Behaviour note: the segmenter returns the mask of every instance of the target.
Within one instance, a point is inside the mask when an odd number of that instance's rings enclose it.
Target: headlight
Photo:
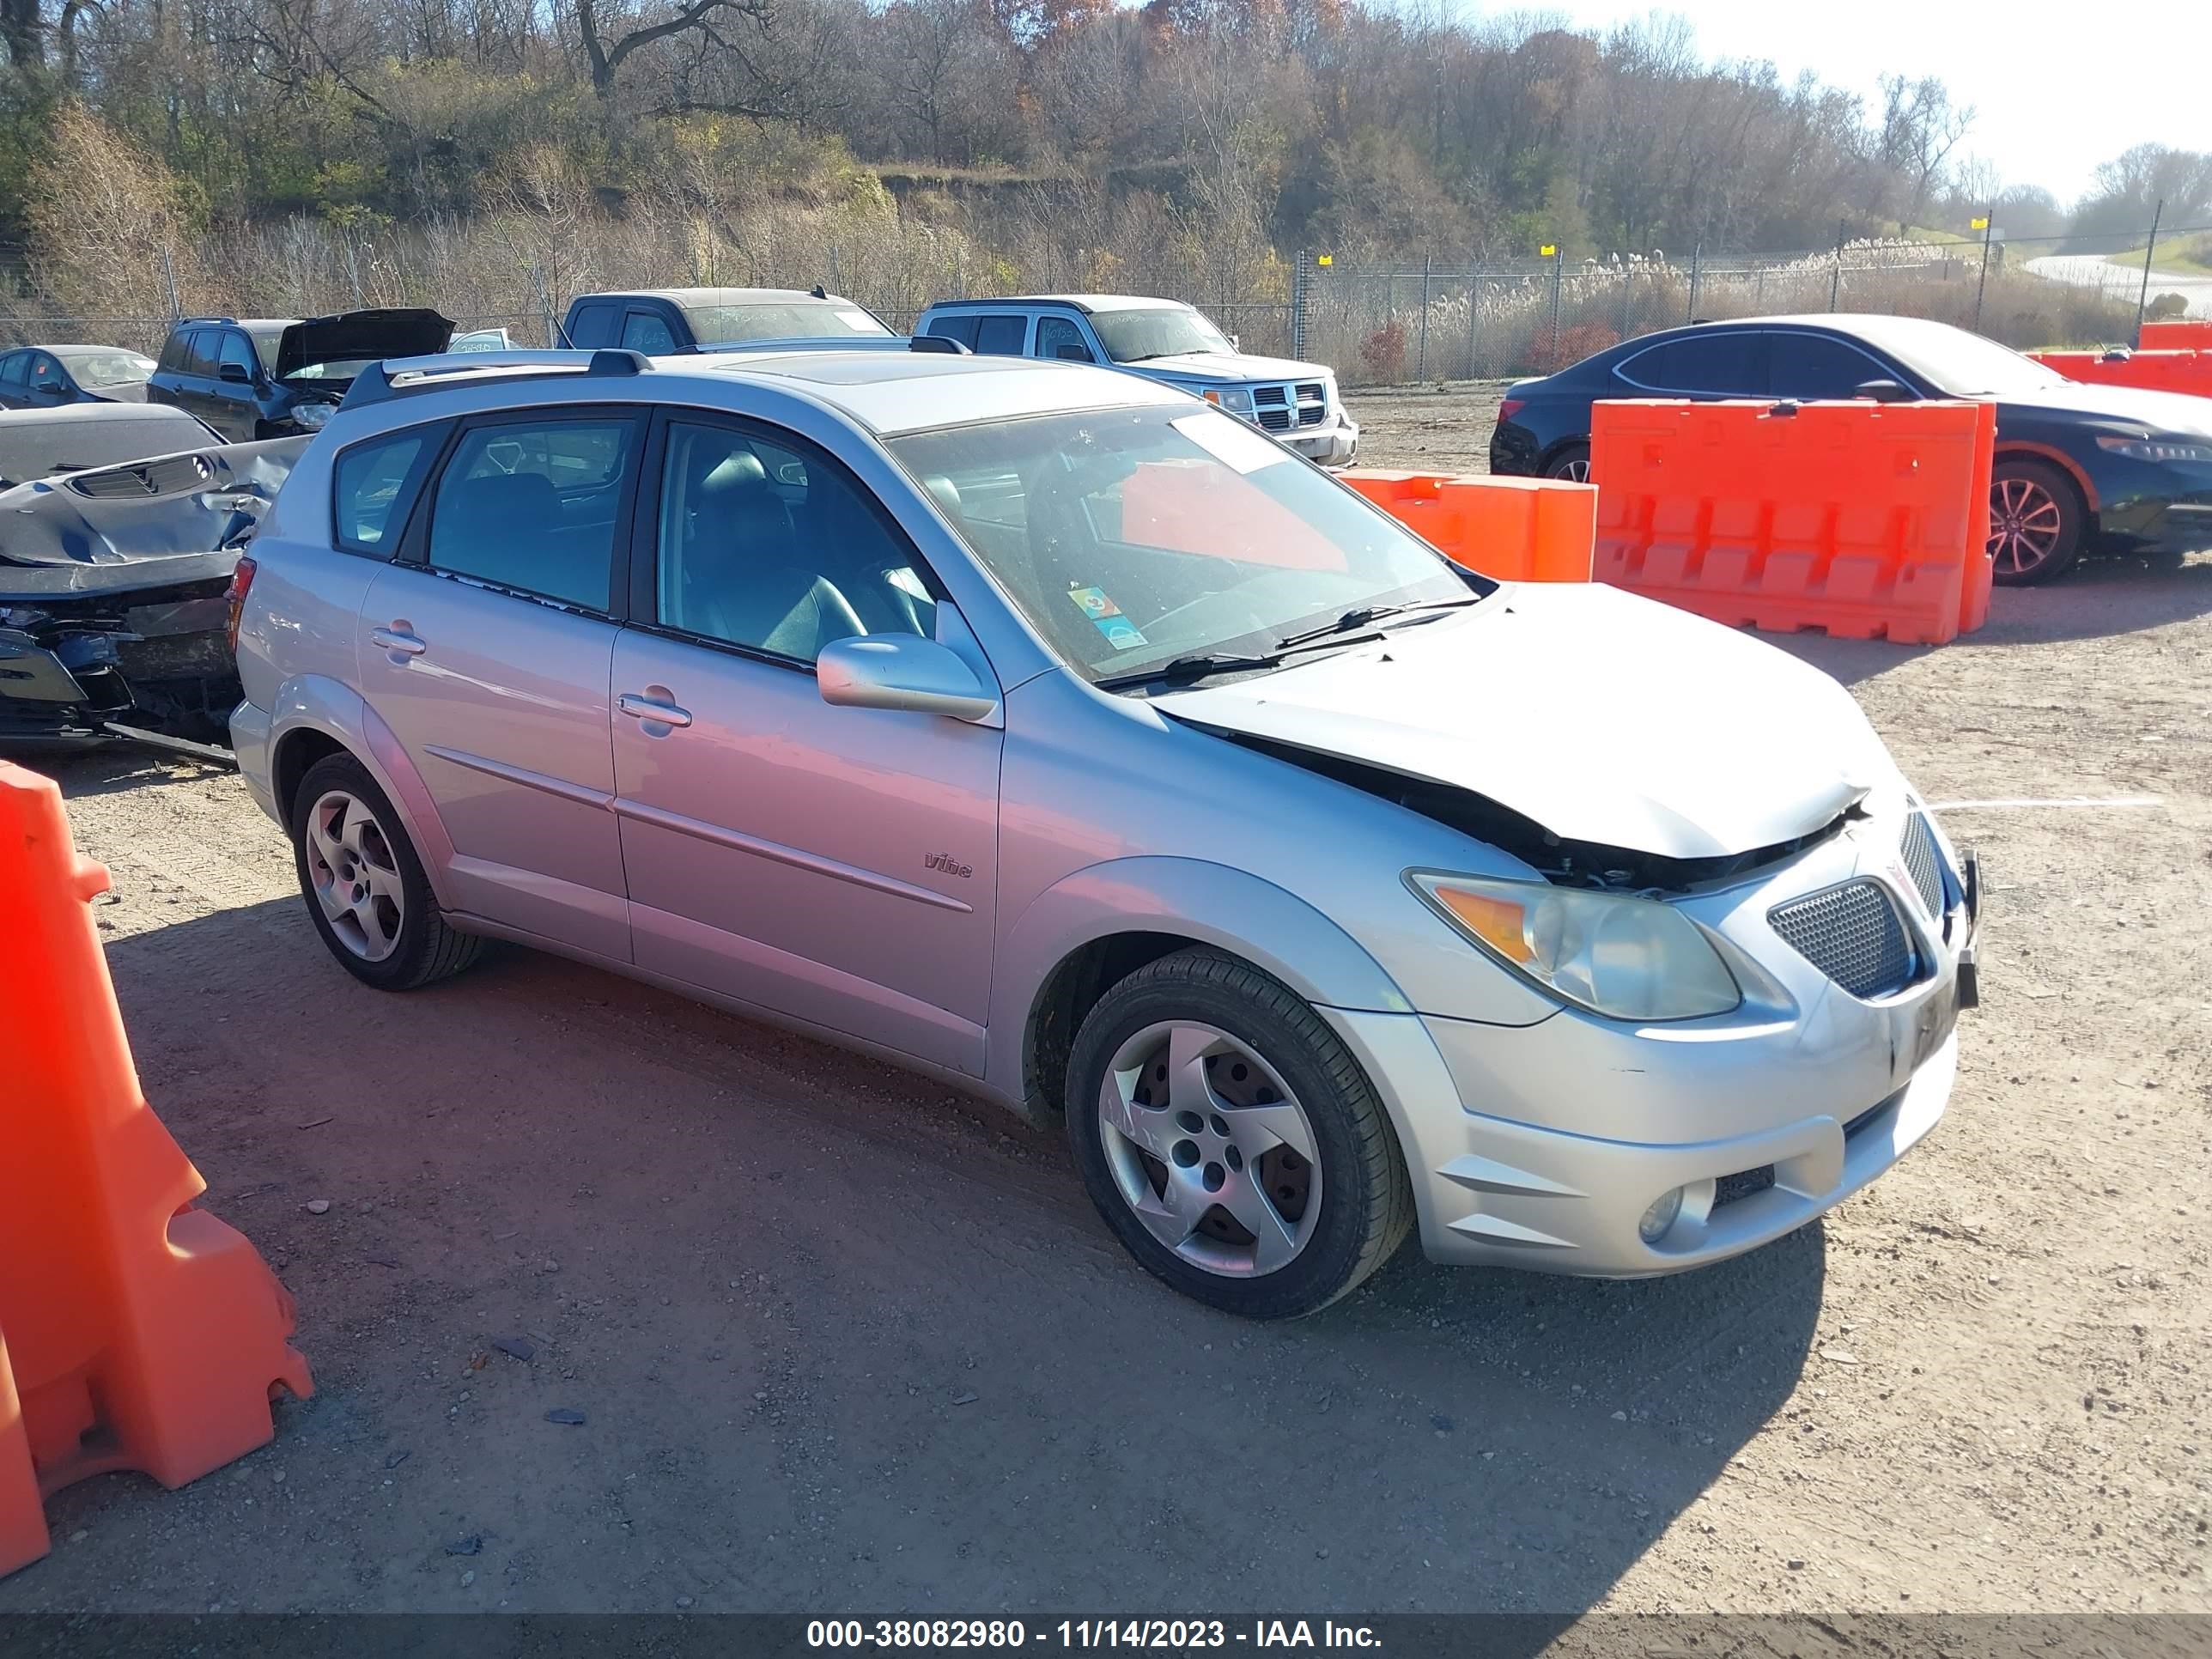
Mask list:
[[[1609,1018],[1634,1021],[1681,1020],[1728,1012],[1739,1006],[1742,995],[1731,972],[1698,928],[1670,906],[1639,898],[1530,883],[1409,871],[1407,881],[1449,925],[1510,968],[1568,1002]]]
[[[2101,449],[2134,459],[2148,462],[2182,462],[2212,465],[2212,443],[2169,438],[2100,436],[2095,441]]]
[[[1209,388],[1201,394],[1205,400],[1228,410],[1242,414],[1249,413],[1254,408],[1252,393],[1248,387]]]
[[[333,406],[326,403],[307,402],[295,405],[290,416],[295,424],[309,432],[319,430],[327,422],[333,411]]]

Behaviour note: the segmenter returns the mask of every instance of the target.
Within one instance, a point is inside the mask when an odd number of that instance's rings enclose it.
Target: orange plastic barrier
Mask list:
[[[2212,350],[2148,349],[2131,353],[2089,351],[2041,351],[2028,354],[2072,380],[2212,397]]]
[[[1455,562],[1488,575],[1504,580],[1586,582],[1590,580],[1598,499],[1595,488],[1583,483],[1503,477],[1450,475],[1358,469],[1341,471],[1337,476]]]
[[[1987,547],[1996,410],[1992,404],[1934,401],[1910,404],[1639,401],[1598,402],[1593,410],[1592,473],[1599,491],[1595,578],[1728,623],[1781,632],[1815,627],[1837,636],[1941,644],[1985,621],[1993,570]]]
[[[2142,324],[2140,346],[2144,349],[2184,349],[2212,350],[2212,319],[2179,319],[2161,320],[2146,320]]]
[[[0,1574],[27,1565],[48,1547],[40,1496],[100,1472],[135,1469],[173,1489],[271,1440],[270,1402],[280,1387],[303,1397],[313,1390],[307,1363],[287,1342],[295,1323],[291,1300],[245,1237],[191,1203],[206,1187],[141,1096],[89,903],[109,884],[105,869],[77,855],[53,781],[0,762],[0,932],[15,969],[0,1004],[0,1051],[8,1056],[0,1091]]]

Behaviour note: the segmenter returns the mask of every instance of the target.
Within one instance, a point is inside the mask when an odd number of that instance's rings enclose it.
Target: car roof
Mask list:
[[[665,301],[682,306],[740,307],[750,304],[851,304],[835,295],[817,295],[809,290],[775,288],[696,287],[668,289],[640,289],[601,291],[577,296],[577,303],[588,300],[646,298]]]
[[[1155,296],[1082,294],[958,299],[934,302],[929,309],[939,310],[1038,306],[1064,307],[1088,313],[1103,310],[1191,309],[1182,302]]]
[[[1183,401],[1182,395],[1146,379],[1085,365],[1004,356],[899,352],[797,351],[656,360],[655,373],[793,383],[792,387],[836,407],[856,422],[884,437],[939,427],[1106,408],[1148,406]]]
[[[100,353],[125,353],[143,356],[147,355],[135,348],[118,345],[81,343],[33,343],[15,347],[0,347],[0,355],[11,355],[19,351],[36,351],[60,356]]]
[[[0,429],[54,423],[97,423],[156,421],[198,426],[202,423],[186,411],[167,404],[131,403],[75,403],[46,409],[0,410]]]

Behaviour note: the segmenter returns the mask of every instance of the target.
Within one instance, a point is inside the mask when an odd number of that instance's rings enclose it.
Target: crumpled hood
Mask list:
[[[1180,379],[1220,384],[1295,381],[1322,381],[1332,378],[1331,371],[1312,364],[1237,354],[1194,352],[1146,360],[1125,366],[1136,372],[1169,375]]]
[[[236,544],[274,499],[312,439],[303,436],[191,451],[33,481],[0,492],[0,566],[35,567],[116,565],[216,550]]]
[[[445,351],[455,325],[434,310],[411,308],[365,309],[289,324],[281,335],[273,374],[282,380],[310,365],[360,360],[377,360],[431,356]]]
[[[1379,644],[1240,681],[1154,698],[1159,710],[1198,724],[1319,751],[1475,792],[1566,838],[1684,859],[1736,855],[1821,829],[1872,788],[1896,777],[1896,767],[1849,693],[1832,678],[1748,635],[1601,584],[1508,584],[1465,616],[1409,628]]]

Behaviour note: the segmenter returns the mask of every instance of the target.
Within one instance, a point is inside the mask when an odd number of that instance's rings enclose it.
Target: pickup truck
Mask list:
[[[574,297],[568,308],[559,343],[579,349],[623,348],[653,356],[685,355],[769,341],[896,338],[896,332],[857,302],[828,294],[818,285],[811,291],[773,289],[697,288],[592,293]]]
[[[1271,434],[1309,459],[1329,467],[1349,465],[1355,456],[1360,431],[1341,406],[1333,371],[1312,364],[1246,355],[1199,311],[1179,302],[1152,297],[1088,295],[942,301],[926,309],[916,326],[916,335],[951,337],[976,354],[1016,356],[1091,363],[1123,370],[1189,392]]]

